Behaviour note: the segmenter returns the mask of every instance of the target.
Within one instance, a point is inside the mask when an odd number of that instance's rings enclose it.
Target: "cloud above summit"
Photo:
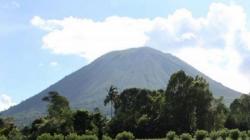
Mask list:
[[[68,17],[62,20],[45,20],[39,17],[34,17],[31,21],[32,24],[48,32],[43,38],[43,48],[50,49],[54,54],[75,55],[79,55],[91,61],[92,60],[110,51],[120,49],[124,49],[144,45],[148,38],[148,36],[144,33],[149,31],[152,27],[152,22],[148,19],[134,19],[126,17],[117,17],[109,17],[102,21],[94,21],[90,19],[84,19],[72,17]]]
[[[245,11],[241,6],[232,4],[212,3],[209,8],[208,12],[205,16],[199,17],[194,17],[191,11],[184,9],[178,9],[173,13],[164,17],[159,17],[152,19],[138,19],[127,17],[112,16],[100,21],[95,21],[91,19],[72,17],[66,17],[63,19],[44,19],[38,16],[32,17],[31,24],[47,32],[42,39],[43,45],[42,47],[56,54],[67,55],[79,55],[90,61],[110,51],[125,49],[133,47],[148,46],[161,50],[165,52],[169,52],[179,57],[212,78],[230,87],[243,92],[249,92],[250,76],[249,72],[250,66],[250,32],[248,28],[247,18]]]

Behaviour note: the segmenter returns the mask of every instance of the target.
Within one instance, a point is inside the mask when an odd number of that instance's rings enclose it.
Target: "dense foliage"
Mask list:
[[[204,140],[207,136],[212,140],[220,139],[225,140],[229,138],[236,140],[240,139],[245,140],[250,136],[250,131],[245,131],[250,129],[250,95],[242,95],[239,99],[235,99],[228,109],[224,104],[222,97],[217,99],[213,97],[206,80],[199,76],[193,77],[186,75],[184,71],[179,71],[172,75],[165,90],[153,90],[134,88],[126,89],[119,93],[116,87],[112,86],[107,91],[108,93],[103,105],[109,105],[110,109],[110,116],[107,118],[101,114],[98,109],[92,112],[84,110],[71,110],[68,100],[57,92],[49,92],[48,96],[44,97],[42,100],[48,103],[48,112],[46,116],[36,119],[32,124],[21,129],[16,127],[13,119],[7,118],[0,119],[0,140],[90,140],[110,140],[114,138],[118,140],[132,140],[136,138],[154,138],[165,137],[169,140],[173,140],[177,139],[188,140],[194,139],[199,140]],[[229,130],[224,128],[232,129]]]

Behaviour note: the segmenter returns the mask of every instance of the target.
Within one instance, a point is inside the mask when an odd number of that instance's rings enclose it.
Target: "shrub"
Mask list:
[[[248,137],[250,137],[250,130],[248,130],[247,133]]]
[[[64,136],[61,134],[56,134],[53,136],[53,140],[64,140]]]
[[[81,140],[98,140],[97,136],[93,135],[82,135],[78,138]]]
[[[180,139],[183,140],[192,140],[192,136],[188,133],[184,133],[180,135]]]
[[[203,140],[208,136],[208,132],[204,130],[198,130],[195,132],[195,136],[196,140]]]
[[[246,131],[242,131],[244,132],[245,132],[245,133],[247,137],[247,138],[245,139],[250,140],[250,130]],[[242,133],[241,136],[242,138]]]
[[[219,132],[213,131],[212,131],[209,136],[210,136],[210,139],[213,140],[217,140],[219,137]]]
[[[85,134],[88,135],[95,135],[96,132],[90,130],[86,130]]]
[[[242,131],[240,135],[242,140],[247,140],[248,136],[246,131]]]
[[[133,134],[130,132],[124,131],[122,132],[117,134],[115,138],[117,140],[134,140],[135,138]]]
[[[77,134],[73,133],[70,134],[65,137],[65,140],[78,140],[79,138],[79,136]]]
[[[4,136],[0,136],[0,140],[6,140],[8,139]]]
[[[37,140],[53,140],[53,136],[49,135],[51,134],[45,133],[43,134],[39,136],[38,136]]]
[[[74,133],[73,133],[69,134],[69,135],[65,137],[65,140],[98,140],[97,136],[93,135],[78,135]],[[110,138],[111,139],[107,139],[110,137],[106,136],[102,138],[104,139],[102,140],[113,140]],[[58,138],[61,138],[59,135]],[[62,140],[60,139],[55,139],[58,140]]]
[[[240,136],[240,131],[237,129],[233,129],[231,130],[230,131],[230,136],[232,140],[238,140],[238,139]]]
[[[166,135],[167,140],[174,140],[176,136],[176,133],[173,131],[169,131]]]
[[[71,134],[65,137],[65,140],[98,140],[97,136],[93,135],[78,135],[74,133]],[[102,139],[105,140],[109,140],[107,139]]]
[[[223,138],[222,139],[222,140],[226,140],[226,139],[229,135],[229,131],[227,129],[223,129],[219,131],[218,132],[219,137]]]
[[[112,138],[108,136],[104,135],[102,139],[103,140],[112,140]]]

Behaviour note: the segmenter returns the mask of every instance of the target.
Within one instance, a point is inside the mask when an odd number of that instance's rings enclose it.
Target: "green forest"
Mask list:
[[[148,139],[187,140],[193,139],[200,140],[206,139],[213,140],[221,139],[219,140],[246,140],[250,138],[250,109],[250,96],[245,94],[231,103],[229,107],[223,103],[223,97],[215,98],[209,89],[209,84],[205,79],[199,76],[193,77],[188,75],[183,71],[178,71],[172,75],[165,89],[157,90],[153,90],[134,88],[126,89],[119,93],[116,87],[112,86],[108,89],[106,98],[103,102],[106,107],[110,110],[110,115],[106,116],[101,113],[98,108],[91,112],[83,109],[79,110],[71,109],[69,101],[59,93],[55,91],[49,92],[47,96],[40,100],[48,103],[47,115],[35,120],[29,125],[22,128],[15,126],[14,120],[10,118],[0,118],[0,140],[110,140],[114,139],[119,140]]]

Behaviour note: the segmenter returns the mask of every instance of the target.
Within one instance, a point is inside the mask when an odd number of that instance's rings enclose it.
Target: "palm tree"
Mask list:
[[[118,96],[118,92],[117,88],[112,85],[111,85],[109,89],[107,90],[108,94],[105,99],[104,102],[105,107],[110,101],[111,105],[110,103],[111,106],[111,117],[112,119],[113,107],[114,103],[115,103]]]

